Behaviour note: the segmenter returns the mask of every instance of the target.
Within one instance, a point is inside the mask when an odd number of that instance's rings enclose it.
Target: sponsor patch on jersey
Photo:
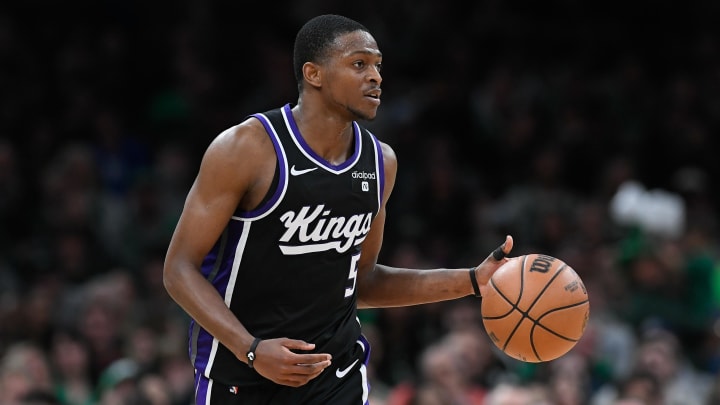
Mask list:
[[[351,172],[352,182],[352,190],[355,192],[370,192],[370,182],[376,180],[376,173],[372,172],[356,171]]]

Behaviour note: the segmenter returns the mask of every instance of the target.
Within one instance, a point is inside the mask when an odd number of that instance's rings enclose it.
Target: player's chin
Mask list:
[[[370,114],[374,117],[377,113],[378,108],[381,104],[381,102],[379,98],[366,97],[365,99],[368,101],[370,106],[369,109],[372,113]]]
[[[363,120],[370,121],[374,120],[377,114],[377,106],[371,108],[357,108],[350,110],[358,119]]]
[[[377,112],[378,111],[373,111],[372,113],[367,115],[362,118],[367,121],[372,121],[376,118]]]

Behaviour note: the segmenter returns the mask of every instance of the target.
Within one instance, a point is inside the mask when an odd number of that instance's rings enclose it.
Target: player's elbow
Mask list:
[[[164,263],[163,271],[163,275],[162,279],[165,290],[172,296],[176,290],[179,283],[180,276],[179,271],[180,266],[171,257],[167,257]]]
[[[373,308],[377,307],[379,303],[377,301],[375,296],[376,296],[378,289],[377,283],[380,276],[378,269],[377,271],[375,264],[366,269],[362,269],[362,267],[358,273],[357,286],[357,305],[359,309]]]

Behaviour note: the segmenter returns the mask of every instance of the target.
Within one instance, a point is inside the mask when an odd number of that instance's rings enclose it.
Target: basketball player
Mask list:
[[[297,33],[294,49],[294,68],[299,90],[298,102],[253,115],[218,135],[207,148],[171,241],[165,262],[164,281],[169,294],[193,319],[190,328],[190,357],[196,372],[196,404],[366,404],[369,387],[365,370],[370,350],[357,317],[357,308],[405,306],[458,298],[473,294],[480,296],[493,272],[503,263],[513,244],[510,236],[477,267],[470,269],[399,269],[376,264],[382,241],[387,203],[396,178],[397,162],[393,150],[356,122],[374,119],[380,103],[382,55],[374,38],[362,24],[341,16],[324,14],[307,22]]]

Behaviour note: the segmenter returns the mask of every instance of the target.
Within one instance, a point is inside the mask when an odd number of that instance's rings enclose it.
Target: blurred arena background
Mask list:
[[[168,297],[161,283],[164,252],[204,149],[216,134],[252,113],[297,100],[291,64],[294,33],[308,18],[321,13],[342,13],[365,24],[373,32],[384,55],[383,103],[370,129],[395,148],[400,162],[397,186],[390,202],[381,262],[397,266],[452,267],[476,264],[509,232],[515,239],[514,255],[540,251],[563,259],[581,275],[591,295],[591,319],[584,337],[571,353],[551,363],[521,364],[493,350],[482,329],[478,299],[360,313],[372,346],[372,405],[447,404],[501,404],[500,396],[510,393],[522,404],[611,405],[624,398],[645,396],[643,404],[720,404],[720,237],[718,227],[720,128],[720,3],[709,1],[668,2],[490,1],[306,1],[247,2],[239,1],[25,1],[0,4],[0,404],[123,404],[188,405],[192,397],[192,374],[186,348],[186,316]]]

